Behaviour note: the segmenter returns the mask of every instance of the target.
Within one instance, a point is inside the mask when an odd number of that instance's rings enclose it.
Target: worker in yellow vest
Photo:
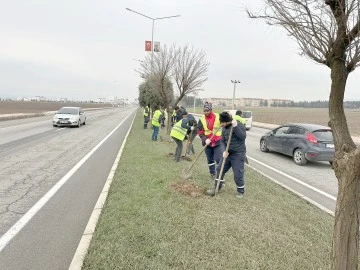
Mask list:
[[[219,113],[212,113],[212,105],[209,103],[203,105],[203,109],[204,115],[199,119],[198,124],[198,134],[202,142],[203,146],[207,146],[205,149],[205,153],[207,158],[208,168],[209,166],[210,177],[212,181],[215,179],[216,173],[216,167],[222,157],[222,151],[220,142],[221,140],[221,131],[219,117]]]
[[[148,105],[146,105],[144,109],[143,116],[144,114],[144,129],[147,129],[147,125],[149,121],[150,117],[149,118],[150,112],[150,104]]]
[[[173,127],[176,122],[176,119],[177,113],[174,107],[173,110],[171,119],[171,123]]]
[[[157,137],[159,132],[160,125],[162,121],[163,116],[164,117],[162,112],[161,112],[157,106],[155,106],[155,111],[152,120],[153,131],[152,135],[152,139],[153,141],[157,141]]]
[[[242,112],[241,110],[237,110],[235,114],[235,116],[233,116],[234,119],[238,121],[244,125],[246,124],[246,120],[243,118],[242,117]]]
[[[233,116],[233,120],[234,119],[241,123],[245,126],[246,125],[246,121],[243,117],[242,119],[242,112],[241,110],[237,110],[235,114],[235,116]],[[247,156],[245,156],[245,163],[248,164],[249,164]]]
[[[186,118],[187,112],[185,111],[183,112],[182,113],[182,119],[175,123],[171,131],[170,135],[175,142],[176,142],[177,146],[175,150],[174,159],[177,163],[178,162],[180,161],[183,147],[183,142],[189,130],[194,130],[195,128],[194,126],[190,126],[189,124],[189,120],[190,119]]]

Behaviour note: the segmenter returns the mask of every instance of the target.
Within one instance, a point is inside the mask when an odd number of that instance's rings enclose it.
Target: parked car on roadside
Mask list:
[[[53,117],[53,118],[52,122],[54,127],[61,126],[74,126],[79,127],[86,124],[86,114],[82,109],[81,107],[63,107],[58,111],[57,111]]]
[[[298,165],[304,165],[309,161],[328,161],[331,165],[335,151],[332,130],[328,127],[314,124],[298,123],[291,123],[282,125],[268,132],[261,137],[260,142],[260,150],[263,152],[273,151],[287,155],[292,156],[294,161]]]

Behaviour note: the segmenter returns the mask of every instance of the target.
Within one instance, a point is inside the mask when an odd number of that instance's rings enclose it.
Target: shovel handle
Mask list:
[[[219,178],[216,185],[215,194],[218,193],[220,182],[223,179],[220,179],[222,175],[226,158],[223,158],[219,175]],[[233,126],[231,126],[229,139],[227,143],[226,150],[225,150],[227,153],[231,142],[233,130]]]

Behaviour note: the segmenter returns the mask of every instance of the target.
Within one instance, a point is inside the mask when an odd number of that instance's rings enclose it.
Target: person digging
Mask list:
[[[246,131],[245,126],[241,124],[236,120],[232,119],[231,115],[227,112],[223,112],[219,115],[219,119],[222,126],[222,132],[221,147],[223,150],[227,148],[229,150],[223,152],[223,157],[220,162],[216,169],[216,177],[214,185],[214,188],[207,190],[207,194],[211,196],[215,195],[217,191],[217,184],[219,192],[224,186],[224,177],[230,168],[232,168],[234,176],[234,180],[237,187],[237,191],[236,198],[243,198],[245,190],[244,185],[244,166],[246,154],[246,145],[245,147]],[[229,145],[226,144],[230,141]],[[231,130],[233,132],[230,134]]]

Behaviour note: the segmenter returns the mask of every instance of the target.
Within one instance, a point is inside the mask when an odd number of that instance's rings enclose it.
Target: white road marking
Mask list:
[[[335,216],[335,213],[331,210],[318,203],[302,194],[298,192],[286,185],[276,180],[270,176],[249,165],[246,165],[259,173],[272,181],[277,184],[287,189],[298,196],[316,206],[322,210],[328,213],[333,216]],[[251,158],[248,155],[248,159],[249,158],[256,161],[255,159]]]
[[[72,176],[91,156],[110,136],[117,130],[130,115],[129,115],[118,125],[101,141],[86,155],[60,180],[26,213],[21,217],[19,221],[12,226],[0,239],[0,253],[4,249],[7,244],[11,241],[11,239],[15,237],[30,220],[35,216],[37,212],[41,210],[42,208]]]
[[[333,196],[323,191],[308,184],[304,182],[283,172],[268,165],[262,162],[251,157],[247,156],[250,159],[273,171],[286,177],[297,183],[302,185],[324,196],[335,201],[336,201],[336,197]]]

